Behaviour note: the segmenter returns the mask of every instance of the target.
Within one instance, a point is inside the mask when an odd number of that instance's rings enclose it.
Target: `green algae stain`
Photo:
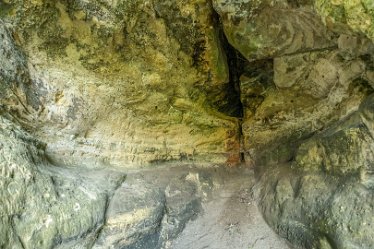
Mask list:
[[[11,5],[3,2],[3,1],[0,0],[0,18],[8,15],[10,11],[11,7]]]

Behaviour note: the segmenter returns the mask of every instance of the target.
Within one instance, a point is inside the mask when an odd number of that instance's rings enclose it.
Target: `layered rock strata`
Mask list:
[[[374,14],[374,6],[370,0],[279,0],[275,1],[261,0],[125,1],[96,0],[92,1],[37,1],[3,0],[0,4],[0,118],[1,196],[4,201],[1,205],[0,247],[15,248],[166,248],[166,238],[175,238],[200,209],[201,180],[188,175],[172,180],[160,189],[151,189],[148,182],[125,181],[125,172],[132,168],[164,164],[233,165],[244,163],[254,166],[259,180],[256,191],[259,205],[270,225],[282,236],[301,248],[370,248],[373,244],[373,172]]]
[[[206,1],[195,1],[185,4],[177,2],[125,1],[116,2],[88,1],[5,1],[2,5],[1,20],[2,39],[1,50],[5,66],[2,71],[2,77],[6,77],[1,83],[3,97],[1,101],[8,111],[27,126],[30,131],[47,143],[47,152],[51,159],[72,165],[129,167],[171,161],[223,163],[238,154],[235,144],[238,139],[238,121],[231,117],[233,112],[226,102],[230,97],[226,92],[229,82],[228,67],[210,3]]]

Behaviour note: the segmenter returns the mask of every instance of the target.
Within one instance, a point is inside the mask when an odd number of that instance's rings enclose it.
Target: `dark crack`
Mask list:
[[[218,111],[232,117],[243,118],[243,105],[241,101],[240,80],[240,76],[243,74],[245,66],[248,62],[241,54],[241,53],[232,46],[228,41],[224,33],[222,25],[218,13],[214,12],[213,17],[214,22],[219,32],[219,36],[223,49],[225,53],[229,70],[229,81],[224,87],[224,96],[218,101],[214,104],[218,107]]]
[[[220,41],[226,56],[228,68],[229,68],[229,81],[224,87],[224,97],[214,104],[218,107],[218,111],[227,115],[238,119],[238,129],[237,134],[240,145],[239,153],[239,157],[240,163],[245,163],[245,155],[243,145],[243,132],[242,128],[244,113],[244,109],[241,97],[240,77],[242,76],[249,62],[244,57],[241,53],[230,44],[227,38],[224,33],[222,24],[219,17],[218,13],[213,10],[213,19],[217,29],[218,29]]]

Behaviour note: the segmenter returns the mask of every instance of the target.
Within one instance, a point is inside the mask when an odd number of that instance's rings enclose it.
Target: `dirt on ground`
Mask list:
[[[202,209],[193,220],[189,221],[181,233],[174,239],[169,241],[164,248],[177,249],[291,249],[290,245],[276,234],[266,223],[257,207],[255,198],[253,192],[255,181],[253,170],[249,168],[234,169],[222,168],[218,166],[210,169],[202,169],[191,167],[175,167],[164,170],[160,168],[151,170],[139,171],[129,174],[127,180],[130,182],[139,178],[153,184],[160,186],[167,185],[170,179],[177,176],[190,175],[198,176],[205,179],[205,183],[201,183]]]

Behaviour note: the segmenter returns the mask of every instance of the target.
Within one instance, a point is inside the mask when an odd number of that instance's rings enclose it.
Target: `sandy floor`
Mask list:
[[[212,198],[203,204],[204,209],[204,213],[199,215],[197,219],[188,223],[185,229],[182,233],[174,242],[170,248],[175,249],[286,249],[290,248],[285,241],[277,236],[274,232],[266,223],[257,207],[252,195],[251,191],[254,184],[254,179],[252,171],[247,171],[239,175],[228,175],[223,184],[213,191]]]
[[[255,180],[253,171],[249,169],[237,169],[231,170],[226,168],[204,169],[178,167],[163,170],[159,168],[148,171],[135,172],[129,175],[129,180],[140,177],[148,182],[155,184],[159,186],[164,185],[173,177],[183,174],[190,173],[204,175],[208,175],[209,180],[213,183],[211,189],[207,191],[206,197],[202,204],[203,210],[195,220],[188,222],[185,228],[178,238],[168,243],[166,249],[288,249],[292,248],[282,239],[267,225],[258,209],[252,193]]]

